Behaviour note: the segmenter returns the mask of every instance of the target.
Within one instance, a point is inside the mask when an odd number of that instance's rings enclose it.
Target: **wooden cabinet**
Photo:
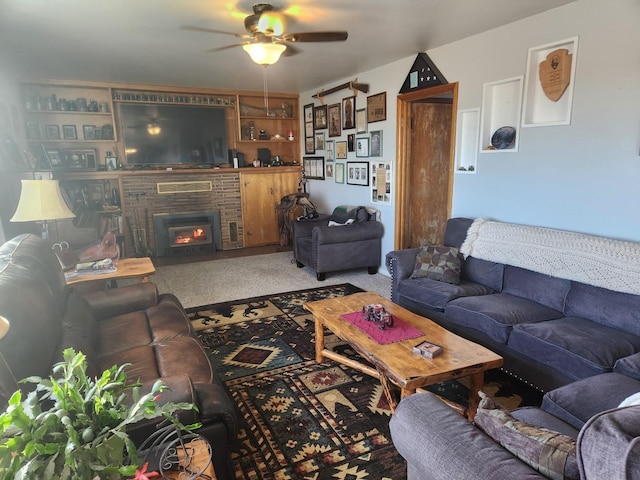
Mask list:
[[[301,173],[298,167],[275,167],[268,169],[263,168],[241,171],[240,176],[240,185],[244,234],[244,246],[248,247],[280,243],[280,236],[277,218],[276,205],[280,203],[281,198],[288,194],[297,192],[298,185],[301,179]]]
[[[240,94],[238,98],[237,106],[238,116],[238,130],[237,149],[245,155],[245,160],[248,164],[253,160],[258,158],[258,149],[269,149],[272,157],[278,155],[284,163],[291,165],[294,161],[298,162],[299,142],[298,95],[279,94],[268,97],[268,108],[265,107],[265,102],[263,94]],[[289,140],[289,132],[293,132],[293,140]]]
[[[35,168],[63,168],[67,170],[95,170],[107,153],[113,151],[117,141],[117,136],[111,99],[111,89],[105,85],[55,81],[22,83],[22,97],[26,135]]]

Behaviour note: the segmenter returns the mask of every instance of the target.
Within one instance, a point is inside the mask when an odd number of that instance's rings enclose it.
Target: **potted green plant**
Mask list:
[[[177,411],[195,409],[191,403],[168,403],[160,405],[157,401],[165,387],[160,381],[156,382],[149,393],[141,394],[141,384],[127,384],[125,365],[112,367],[93,379],[87,373],[87,361],[84,354],[67,348],[63,355],[64,360],[55,365],[50,378],[30,377],[22,381],[36,384],[36,388],[24,398],[20,390],[13,394],[5,411],[0,416],[0,479],[29,478],[90,479],[113,479],[133,476],[142,465],[135,446],[126,431],[128,426],[144,419],[165,417],[182,428],[192,430],[200,425],[182,426],[172,414]]]

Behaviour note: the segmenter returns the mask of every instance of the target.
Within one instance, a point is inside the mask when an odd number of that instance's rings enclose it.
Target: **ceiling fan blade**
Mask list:
[[[345,41],[348,37],[348,32],[344,31],[327,31],[325,32],[305,32],[288,34],[282,35],[282,40],[288,42],[326,42]]]
[[[207,28],[194,26],[182,26],[181,28],[186,30],[202,32],[207,33],[211,33],[229,35],[235,36],[239,38],[250,38],[250,36],[245,34],[240,34]]]
[[[287,44],[286,47],[287,47],[285,51],[282,54],[283,57],[289,57],[301,53],[301,51],[299,48],[292,46],[294,45]]]

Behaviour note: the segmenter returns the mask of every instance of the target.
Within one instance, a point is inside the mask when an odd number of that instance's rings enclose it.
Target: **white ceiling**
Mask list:
[[[263,90],[262,67],[255,65],[240,46],[211,54],[205,50],[240,42],[235,36],[191,31],[180,28],[187,25],[216,29],[241,34],[245,32],[242,18],[251,12],[252,0],[0,0],[0,69],[12,68],[13,76],[31,79],[61,79],[143,84],[188,86],[225,89]],[[570,3],[574,0],[272,0],[273,7],[297,11],[285,29],[287,33],[330,30],[345,30],[349,32],[348,41],[338,43],[296,43],[299,53],[285,57],[268,69],[268,87],[275,91],[302,92],[404,58]]]

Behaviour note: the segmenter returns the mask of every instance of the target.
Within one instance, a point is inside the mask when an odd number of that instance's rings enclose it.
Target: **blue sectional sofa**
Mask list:
[[[389,252],[386,257],[386,265],[392,277],[391,300],[416,313],[430,318],[453,332],[487,347],[504,357],[504,369],[543,391],[547,391],[580,379],[609,372],[617,372],[640,379],[640,295],[613,290],[505,263],[467,256],[462,264],[459,284],[453,284],[427,278],[412,278],[420,247]],[[617,285],[616,278],[620,257],[636,259],[638,263],[629,265],[630,272],[637,275],[640,270],[640,244],[584,236],[585,241],[598,242],[596,251],[603,258],[573,258],[570,245],[555,246],[549,257],[560,258],[561,272],[575,272],[577,262],[583,261],[581,268],[604,270],[610,281]],[[453,218],[448,221],[444,241],[446,246],[461,247],[474,220],[467,218]],[[537,247],[530,238],[519,238],[512,235],[497,248],[499,253],[505,251],[535,255]],[[611,269],[607,270],[606,247],[614,249]],[[540,229],[544,235],[562,235],[562,231]],[[629,282],[631,289],[640,287],[631,275]],[[536,263],[544,264],[547,258],[542,254]],[[548,265],[540,265],[543,272]]]

